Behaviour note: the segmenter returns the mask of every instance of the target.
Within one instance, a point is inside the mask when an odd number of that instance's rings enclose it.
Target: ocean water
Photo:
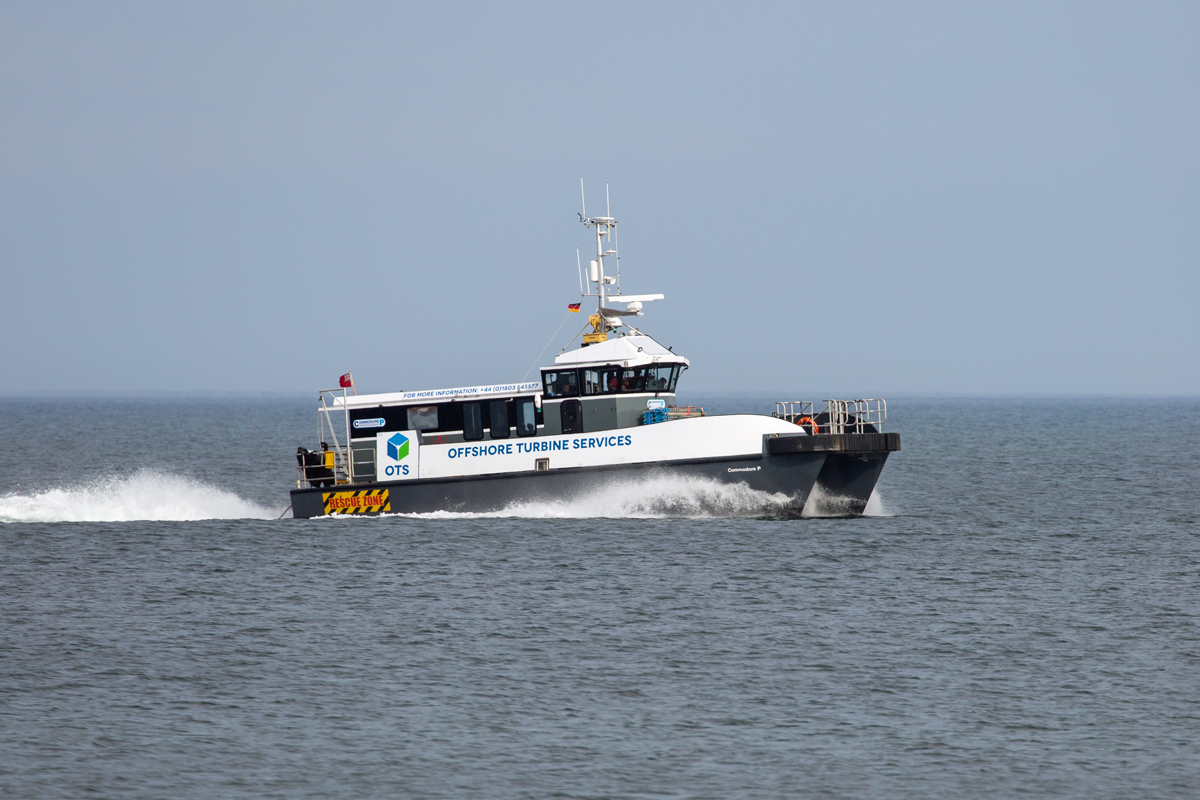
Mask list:
[[[0,414],[0,795],[13,797],[198,798],[601,798],[966,797],[1191,798],[1200,789],[1200,400],[892,399],[888,428],[902,435],[865,518],[772,519],[771,499],[724,487],[660,479],[565,503],[521,506],[501,515],[283,520],[297,444],[313,445],[316,425],[312,399],[8,400]],[[710,410],[769,410],[769,398],[709,398]]]

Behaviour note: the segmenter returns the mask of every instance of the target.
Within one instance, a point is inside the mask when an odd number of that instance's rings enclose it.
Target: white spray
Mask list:
[[[130,476],[107,478],[77,485],[28,493],[16,493],[0,496],[0,522],[42,522],[235,519],[239,518],[272,519],[280,513],[246,500],[234,494],[194,480],[150,470],[142,470]]]

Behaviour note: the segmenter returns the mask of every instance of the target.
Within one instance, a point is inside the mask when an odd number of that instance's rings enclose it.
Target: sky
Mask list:
[[[565,311],[579,297],[576,248],[586,257],[595,240],[578,220],[582,176],[591,215],[603,210],[606,183],[619,227],[623,291],[666,295],[647,306],[639,328],[692,360],[680,390],[781,393],[802,398],[918,393],[1200,395],[1200,5],[1193,3],[513,3],[0,3],[0,293],[6,330],[0,352],[0,393],[115,392],[314,392],[351,370],[362,392],[515,382],[563,348],[586,320]]]

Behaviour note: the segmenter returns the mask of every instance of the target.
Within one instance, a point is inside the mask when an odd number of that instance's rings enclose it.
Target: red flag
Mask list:
[[[353,388],[354,384],[353,383],[352,373],[348,372],[340,376],[339,383],[340,388]]]
[[[580,312],[581,305],[580,303],[568,304],[569,312],[573,312],[576,313]]]

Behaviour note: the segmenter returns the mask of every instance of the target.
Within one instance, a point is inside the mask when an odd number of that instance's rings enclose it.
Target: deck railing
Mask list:
[[[804,428],[809,433],[831,434],[881,432],[887,417],[886,401],[881,398],[865,398],[867,399],[844,400],[828,399],[820,412],[814,413],[814,403],[810,401],[778,401],[773,416]]]

